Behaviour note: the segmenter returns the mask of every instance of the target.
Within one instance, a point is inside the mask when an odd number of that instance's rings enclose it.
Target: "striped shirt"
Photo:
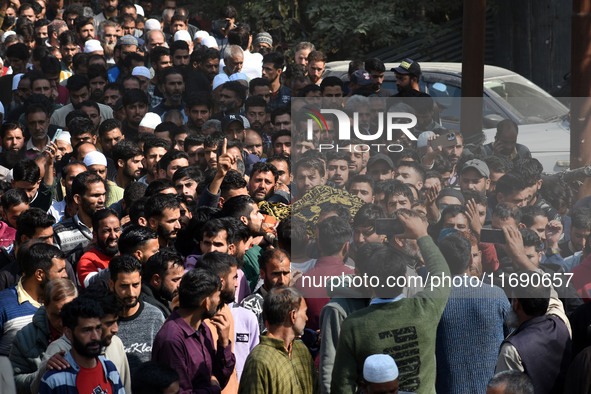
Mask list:
[[[54,226],[54,244],[56,245],[68,256],[74,255],[74,261],[78,261],[84,252],[84,248],[92,241],[93,237],[92,230],[83,223],[80,220],[77,214],[75,216],[61,221]]]
[[[39,394],[49,393],[78,394],[76,379],[80,368],[72,357],[70,352],[67,352],[65,356],[66,360],[71,366],[61,371],[55,370],[49,370],[44,375],[39,388]],[[98,356],[98,360],[102,365],[105,376],[111,385],[112,394],[125,394],[125,390],[122,385],[119,373],[113,363],[102,356]]]
[[[22,286],[22,278],[17,285],[0,292],[0,356],[8,356],[14,339],[19,330],[20,330],[32,321],[33,316],[41,305],[30,297],[25,291]]]

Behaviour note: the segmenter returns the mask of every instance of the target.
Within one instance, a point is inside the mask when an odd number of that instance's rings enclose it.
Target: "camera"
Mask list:
[[[212,23],[212,30],[220,30],[218,31],[228,30],[230,27],[230,21],[225,19],[223,20],[214,20]]]

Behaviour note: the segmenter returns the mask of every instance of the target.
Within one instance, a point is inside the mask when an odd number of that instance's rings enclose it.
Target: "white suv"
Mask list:
[[[554,173],[568,169],[570,161],[570,131],[568,117],[569,109],[535,84],[518,74],[500,67],[486,65],[484,69],[484,94],[483,121],[486,143],[493,142],[496,131],[495,126],[501,119],[511,119],[519,125],[518,142],[528,147],[534,157],[542,163],[545,172]],[[437,102],[441,110],[441,122],[446,128],[459,129],[461,86],[461,63],[446,63],[426,62],[420,63],[422,74],[420,81],[420,89],[430,94]],[[339,61],[326,64],[325,76],[337,76],[347,82],[348,61]],[[400,63],[386,63],[386,73],[382,87],[396,93],[395,75],[391,68],[397,67]]]

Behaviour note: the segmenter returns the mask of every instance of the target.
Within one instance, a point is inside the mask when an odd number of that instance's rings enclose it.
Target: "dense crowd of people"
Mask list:
[[[5,393],[473,393],[587,393],[591,388],[591,302],[591,197],[578,195],[577,185],[558,174],[547,174],[527,146],[518,143],[519,125],[508,119],[499,121],[494,142],[484,145],[465,143],[463,135],[442,125],[438,102],[420,89],[421,64],[408,58],[394,68],[397,92],[384,88],[385,63],[375,57],[351,62],[345,79],[326,72],[327,56],[307,41],[289,48],[280,38],[242,23],[234,7],[224,5],[215,21],[191,14],[175,0],[102,1],[0,0],[1,45],[0,110],[0,392]],[[382,133],[388,111],[407,114],[416,121],[412,128]],[[340,130],[348,120],[351,130]]]

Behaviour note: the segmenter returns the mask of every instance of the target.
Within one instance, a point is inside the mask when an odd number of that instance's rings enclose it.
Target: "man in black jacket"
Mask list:
[[[171,312],[170,303],[177,294],[181,279],[184,273],[184,266],[183,261],[175,251],[166,247],[158,253],[151,256],[143,266],[142,287],[142,292],[145,301],[159,308],[167,318]]]

